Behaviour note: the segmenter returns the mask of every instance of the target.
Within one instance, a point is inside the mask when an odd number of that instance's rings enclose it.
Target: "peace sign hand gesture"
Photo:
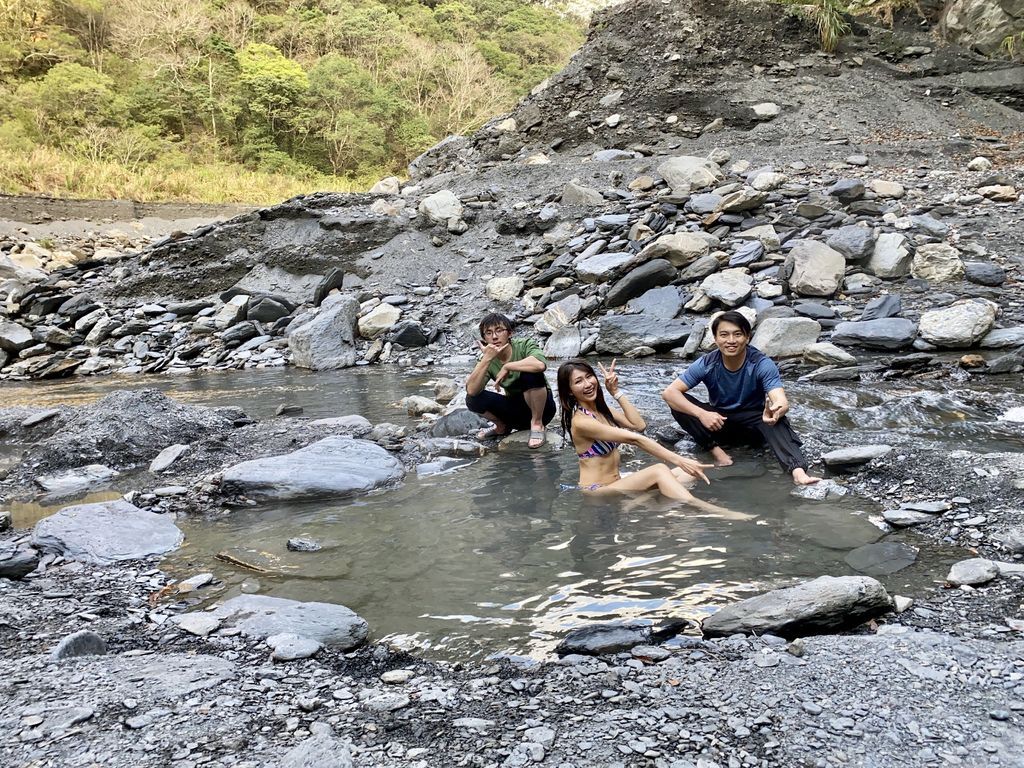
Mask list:
[[[613,360],[607,370],[599,361],[598,365],[605,381],[605,387],[609,393],[613,398],[618,394],[619,388],[619,382],[618,375],[615,371],[615,367],[616,359]]]

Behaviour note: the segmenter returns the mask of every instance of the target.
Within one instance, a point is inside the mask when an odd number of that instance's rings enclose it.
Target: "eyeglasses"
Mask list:
[[[494,328],[489,328],[483,331],[483,337],[494,337],[498,336],[502,334],[506,334],[510,333],[509,329],[502,327],[498,327]]]

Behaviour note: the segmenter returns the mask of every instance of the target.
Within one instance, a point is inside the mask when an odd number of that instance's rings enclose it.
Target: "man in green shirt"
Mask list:
[[[512,324],[505,316],[497,313],[490,313],[481,320],[480,327],[482,357],[468,377],[466,405],[469,410],[482,415],[495,425],[477,434],[479,439],[507,434],[515,430],[530,429],[529,448],[538,448],[546,442],[545,427],[554,417],[556,408],[553,396],[545,378],[546,358],[536,341],[525,338],[512,338]],[[487,383],[494,380],[494,391],[488,391]]]

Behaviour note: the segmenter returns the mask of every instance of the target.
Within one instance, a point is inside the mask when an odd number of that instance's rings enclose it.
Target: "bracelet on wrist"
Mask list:
[[[623,397],[627,397],[627,393],[621,390],[620,391],[613,395],[612,395],[615,400],[618,401]]]

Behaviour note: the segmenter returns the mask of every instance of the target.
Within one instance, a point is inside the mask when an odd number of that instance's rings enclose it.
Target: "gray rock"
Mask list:
[[[856,358],[851,354],[829,342],[819,342],[808,345],[803,354],[803,362],[815,365],[828,365],[851,366],[856,364]]]
[[[108,482],[121,473],[100,464],[92,464],[51,475],[35,477],[36,484],[46,492],[55,496],[67,496]]]
[[[744,268],[732,268],[710,275],[705,278],[700,287],[704,294],[727,307],[735,307],[741,304],[750,296],[753,286],[753,280],[751,276]]]
[[[711,252],[711,243],[707,237],[702,237],[695,232],[681,231],[663,235],[641,251],[638,258],[643,260],[650,259],[667,259],[673,266],[684,267]]]
[[[353,763],[349,747],[340,740],[333,738],[331,727],[325,723],[316,722],[311,727],[311,736],[290,750],[270,768],[352,768]]]
[[[683,300],[679,290],[676,286],[668,285],[651,289],[629,302],[628,309],[652,317],[667,319],[672,319],[682,310]]]
[[[271,660],[282,662],[298,660],[312,657],[322,648],[322,644],[316,640],[290,633],[283,633],[269,636],[266,640],[268,646],[272,648]]]
[[[310,552],[318,551],[322,549],[322,545],[318,541],[300,538],[290,538],[286,543],[286,547],[289,551]]]
[[[569,205],[594,206],[599,206],[604,204],[604,197],[598,190],[577,184],[573,182],[568,182],[562,190],[561,203]]]
[[[608,282],[640,261],[637,255],[626,252],[603,252],[585,258],[575,265],[576,272],[580,280],[586,283],[595,283]]]
[[[995,320],[998,309],[997,304],[985,299],[967,299],[956,302],[948,307],[928,311],[922,314],[919,329],[921,337],[929,343],[941,348],[967,348],[978,342],[987,334]]]
[[[343,497],[367,492],[382,485],[400,480],[405,475],[401,463],[388,452],[374,443],[345,436],[332,436],[288,454],[246,461],[226,469],[222,474],[221,491],[226,494],[240,494],[263,500],[275,500],[336,497]]]
[[[269,296],[279,303],[283,299],[295,306],[312,301],[318,285],[323,278],[318,274],[293,274],[284,268],[258,263],[226,293],[244,293],[253,296]],[[180,315],[195,315],[204,308],[198,301],[169,306],[168,310]]]
[[[680,320],[666,320],[638,315],[617,315],[601,317],[597,346],[598,351],[605,354],[623,354],[640,346],[648,346],[658,350],[672,348],[687,338],[692,327]]]
[[[978,344],[981,348],[990,349],[995,349],[1024,347],[1024,326],[1018,326],[1009,328],[1001,328],[990,330],[981,340]]]
[[[355,330],[359,307],[358,303],[353,297],[328,297],[321,307],[320,313],[313,319],[289,332],[288,342],[293,364],[297,367],[315,370],[332,370],[354,366],[357,358],[355,343]]]
[[[0,577],[15,580],[20,579],[35,570],[39,563],[40,557],[38,551],[29,547],[20,547],[10,541],[0,541]]]
[[[565,326],[555,331],[548,339],[544,346],[544,354],[551,359],[559,359],[563,360],[577,358],[581,352],[582,338],[579,329],[575,326]]]
[[[50,658],[53,662],[68,658],[97,655],[104,655],[108,652],[106,644],[101,636],[90,630],[80,630],[63,638],[51,652]]]
[[[597,624],[570,631],[554,650],[560,655],[576,654],[585,655],[598,655],[616,653],[640,645],[649,645],[651,641],[652,631],[650,626],[627,624]]]
[[[822,577],[787,588],[775,590],[725,607],[703,621],[702,628],[706,637],[722,637],[737,633],[775,634],[788,638],[804,635],[843,630],[857,625],[891,610],[891,599],[880,583],[869,577]]]
[[[967,280],[973,283],[993,287],[997,287],[1003,285],[1006,280],[1006,273],[1003,268],[990,262],[969,261],[964,263],[964,274]]]
[[[73,560],[79,560],[99,565],[107,565],[118,561],[142,559],[154,555],[164,554],[177,548],[185,538],[169,515],[160,515],[142,510],[122,500],[110,501],[66,507],[36,524],[32,536],[32,545],[45,552],[52,552]]]
[[[751,344],[768,356],[781,358],[801,356],[816,342],[821,331],[821,326],[814,320],[804,317],[787,318],[773,317],[764,320],[757,325]]]
[[[789,283],[791,290],[802,296],[812,296],[827,297],[835,294],[844,275],[846,263],[843,255],[825,244],[809,240],[800,240],[790,251],[786,261],[786,269],[790,272]]]
[[[461,218],[463,213],[463,207],[457,196],[449,190],[441,190],[424,198],[420,203],[418,209],[419,213],[431,222],[436,223],[446,224],[448,220]]]
[[[36,343],[30,330],[16,323],[0,319],[0,350],[10,353],[16,353],[31,346]]]
[[[692,189],[701,189],[715,185],[723,179],[723,174],[718,164],[706,158],[691,156],[678,156],[665,161],[658,166],[657,171],[671,188],[677,192],[688,192]]]
[[[722,196],[711,193],[702,193],[691,196],[687,203],[687,208],[698,214],[710,214],[717,210],[722,200]]]
[[[420,322],[413,320],[404,320],[396,324],[391,331],[390,339],[394,344],[398,344],[406,348],[418,348],[426,346],[430,340],[430,336],[429,332]]]
[[[368,633],[367,622],[346,607],[336,604],[316,602],[304,602],[261,595],[241,595],[228,600],[210,613],[225,626],[239,629],[244,635],[258,639],[265,639],[275,635],[289,633],[318,642],[322,645],[344,651],[357,647],[365,641]]]
[[[172,617],[171,621],[177,625],[184,631],[199,637],[206,637],[210,634],[218,629],[221,625],[220,619],[210,613],[202,612],[192,612]]]
[[[822,460],[828,467],[845,467],[858,466],[887,455],[892,451],[892,447],[887,445],[860,445],[831,451],[820,456]]]
[[[896,542],[884,541],[868,544],[857,548],[848,553],[844,560],[854,569],[869,576],[877,576],[888,575],[899,571],[916,562],[918,550],[904,542]]]
[[[540,319],[535,325],[536,330],[541,333],[552,333],[575,322],[582,311],[583,303],[579,295],[572,294],[548,306]]]
[[[860,180],[852,179],[841,179],[836,182],[827,190],[829,195],[836,198],[842,203],[847,204],[855,201],[863,197],[865,190],[865,185]]]
[[[949,231],[949,226],[928,214],[923,214],[919,215],[912,215],[908,218],[915,228],[919,229],[936,238],[945,238]]]
[[[867,321],[895,317],[901,314],[902,310],[901,299],[899,295],[893,294],[887,294],[872,299],[866,304],[861,316],[860,321]]]
[[[180,456],[188,450],[188,445],[176,444],[163,449],[150,464],[149,469],[150,473],[158,473],[163,471],[173,464]]]
[[[1014,554],[1024,554],[1024,526],[1018,526],[1008,530],[997,537],[1004,547],[1010,552]]]
[[[654,288],[667,285],[677,278],[677,270],[669,261],[662,259],[654,259],[628,272],[613,285],[606,295],[605,302],[608,307],[615,307],[620,306]]]
[[[923,512],[902,508],[898,509],[884,510],[882,515],[886,522],[898,527],[908,527],[930,521],[935,519],[934,515]]]
[[[894,350],[906,349],[911,346],[917,334],[917,326],[913,321],[903,318],[887,318],[874,320],[855,322],[843,322],[836,325],[832,333],[832,342],[838,345],[854,345],[871,349]]]
[[[848,260],[859,261],[869,258],[874,250],[875,240],[873,231],[869,228],[856,225],[849,225],[838,228],[826,241],[827,245],[840,253]]]
[[[963,585],[974,586],[984,584],[996,578],[1000,573],[998,565],[993,561],[982,558],[972,558],[955,563],[951,568],[947,577],[947,582],[953,586],[959,586]]]
[[[313,420],[310,424],[313,426],[328,426],[344,433],[357,437],[363,437],[372,431],[373,427],[372,423],[364,417],[358,414],[352,414],[350,415]]]
[[[909,274],[912,258],[906,238],[902,234],[896,233],[884,233],[879,235],[875,243],[873,252],[867,266],[867,270],[878,277],[892,279],[903,277]]]
[[[261,296],[253,300],[249,305],[246,312],[246,320],[264,323],[272,323],[291,314],[291,309],[283,302],[269,296]]]
[[[430,435],[437,438],[448,437],[459,437],[473,433],[482,428],[486,428],[490,424],[483,417],[464,408],[460,408],[440,417],[433,422],[430,429]]]
[[[680,272],[680,279],[685,282],[697,280],[701,280],[717,271],[721,266],[717,256],[710,254],[698,259]]]

